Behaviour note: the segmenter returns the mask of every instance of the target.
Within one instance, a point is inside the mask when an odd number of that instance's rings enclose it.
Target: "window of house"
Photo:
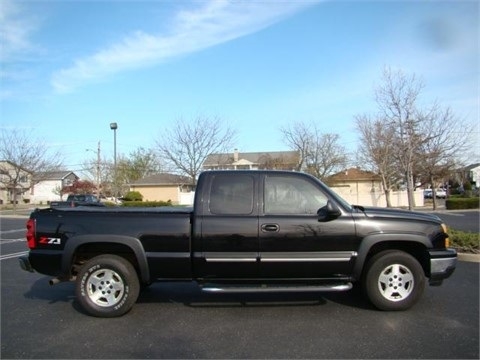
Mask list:
[[[327,204],[328,199],[317,186],[305,179],[295,177],[283,176],[268,176],[265,180],[264,203],[264,214],[316,214],[319,209]]]
[[[254,178],[249,175],[240,175],[234,177],[230,176],[218,175],[214,177],[211,184],[209,210],[213,214],[222,214],[247,215],[253,213],[254,195]]]

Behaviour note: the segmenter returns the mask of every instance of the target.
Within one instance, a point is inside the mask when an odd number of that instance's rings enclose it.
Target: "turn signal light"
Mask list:
[[[450,246],[450,240],[448,236],[448,229],[446,225],[447,224],[442,223],[441,225],[444,233],[445,233],[446,237],[445,238],[445,248],[451,247]]]

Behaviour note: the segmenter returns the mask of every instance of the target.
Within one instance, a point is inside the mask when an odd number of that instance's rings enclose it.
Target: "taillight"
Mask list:
[[[30,249],[34,249],[36,247],[35,234],[36,230],[35,229],[35,220],[33,219],[29,219],[26,224],[27,230],[26,234],[27,244]]]

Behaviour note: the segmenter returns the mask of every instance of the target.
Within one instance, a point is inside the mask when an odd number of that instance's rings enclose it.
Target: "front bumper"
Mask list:
[[[454,271],[456,267],[457,259],[457,253],[455,249],[447,249],[443,250],[429,250],[430,258],[430,275],[429,284],[433,286],[440,285],[443,280],[451,276]]]

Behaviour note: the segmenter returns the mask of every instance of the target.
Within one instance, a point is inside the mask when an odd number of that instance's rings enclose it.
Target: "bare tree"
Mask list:
[[[18,195],[24,194],[35,184],[45,179],[48,172],[57,171],[62,167],[62,158],[58,152],[52,153],[44,141],[33,136],[33,133],[25,130],[15,129],[2,129],[0,140],[0,178],[0,184],[11,193],[15,212],[18,199]]]
[[[190,177],[194,186],[205,159],[211,154],[223,152],[232,147],[232,142],[235,136],[236,132],[222,121],[222,119],[216,116],[211,117],[199,115],[190,122],[181,119],[177,120],[171,129],[167,129],[162,132],[162,138],[156,141],[158,149],[163,159],[179,172]]]
[[[114,164],[105,157],[96,155],[98,156],[94,159],[92,158],[87,160],[82,163],[82,171],[85,177],[89,180],[93,181],[99,194],[112,194],[113,192],[112,182],[114,181]],[[121,160],[121,155],[119,157]]]
[[[382,82],[375,90],[375,98],[380,111],[374,122],[365,116],[357,116],[357,126],[361,133],[361,152],[366,160],[375,165],[380,175],[395,178],[395,173],[391,166],[397,166],[407,186],[409,209],[414,209],[414,176],[426,176],[435,188],[435,180],[444,176],[452,169],[459,152],[468,148],[471,142],[466,141],[469,127],[454,117],[450,109],[443,110],[436,101],[428,109],[419,107],[419,100],[424,84],[413,75],[408,76],[400,70],[396,71],[386,68],[383,73]],[[383,185],[388,189],[388,183]]]
[[[339,143],[339,135],[330,133],[322,133],[316,123],[295,122],[292,126],[288,126],[280,129],[283,135],[283,139],[288,146],[299,153],[299,161],[297,170],[303,170],[303,169],[322,180],[336,171],[340,170],[346,166],[347,162],[346,150]]]
[[[395,137],[395,129],[390,125],[381,119],[372,119],[367,115],[356,116],[356,126],[360,133],[360,144],[358,154],[358,160],[363,164],[370,168],[374,172],[379,174],[381,178],[383,190],[385,194],[387,207],[391,207],[391,202],[390,193],[398,180],[398,172],[395,160],[395,149],[392,145]]]
[[[289,147],[295,151],[297,151],[299,156],[296,170],[299,171],[304,169],[310,149],[310,145],[312,141],[311,137],[310,128],[308,124],[304,122],[297,121],[292,124],[288,126],[280,128],[284,141]]]
[[[423,82],[417,79],[414,75],[408,76],[400,70],[396,71],[386,68],[383,73],[382,83],[375,89],[375,98],[381,112],[381,117],[391,126],[395,129],[395,142],[392,144],[395,148],[396,159],[405,177],[407,188],[410,211],[414,206],[414,178],[413,180],[415,157],[423,140],[420,134],[421,117],[418,115],[417,102],[418,98],[424,86]]]
[[[345,148],[338,143],[339,139],[339,135],[337,134],[328,133],[322,134],[315,131],[314,137],[307,161],[307,171],[318,178],[322,180],[331,175],[341,170],[347,166],[347,157]]]
[[[428,112],[421,116],[423,140],[421,144],[418,164],[419,170],[428,180],[432,187],[433,210],[437,208],[436,199],[436,184],[445,180],[458,164],[458,157],[472,147],[471,126],[465,122],[455,117],[450,108],[442,109],[436,102]]]

